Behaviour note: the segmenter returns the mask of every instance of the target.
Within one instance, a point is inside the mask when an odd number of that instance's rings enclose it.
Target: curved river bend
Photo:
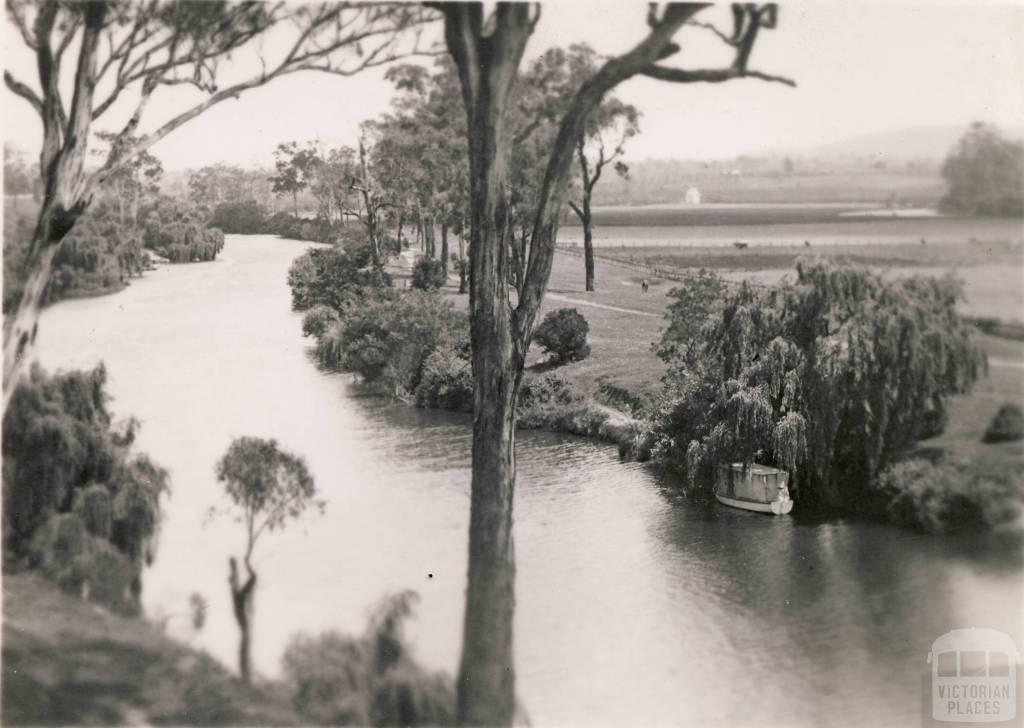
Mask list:
[[[520,434],[516,524],[518,575],[516,646],[520,694],[534,724],[693,724],[882,725],[921,720],[921,674],[931,642],[948,629],[973,626],[1000,629],[1020,640],[1022,544],[1011,537],[932,538],[876,524],[769,517],[682,500],[641,465],[619,462],[614,448],[571,437],[524,431]],[[386,592],[413,587],[422,597],[409,634],[418,660],[453,673],[458,665],[466,562],[470,442],[468,418],[358,397],[348,377],[320,372],[309,355],[285,280],[288,266],[306,245],[265,236],[229,236],[220,261],[162,268],[113,296],[61,303],[45,311],[40,328],[40,359],[49,369],[107,364],[116,415],[138,417],[143,423],[138,445],[171,471],[172,483],[157,562],[147,574],[144,595],[148,616],[166,621],[169,630],[233,666],[237,637],[227,587],[227,557],[242,548],[242,528],[224,517],[209,518],[208,509],[221,503],[213,465],[234,437],[245,434],[272,437],[305,457],[328,502],[326,513],[267,538],[257,558],[261,585],[256,599],[255,662],[260,672],[276,676],[287,639],[297,631],[362,630],[370,607]],[[197,591],[210,602],[207,626],[196,634],[188,628],[188,597]]]

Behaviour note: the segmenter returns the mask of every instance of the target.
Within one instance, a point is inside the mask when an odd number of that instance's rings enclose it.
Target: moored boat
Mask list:
[[[788,473],[783,470],[759,464],[732,463],[719,465],[715,496],[719,502],[734,507],[753,511],[783,515],[790,513],[794,505],[788,490]]]

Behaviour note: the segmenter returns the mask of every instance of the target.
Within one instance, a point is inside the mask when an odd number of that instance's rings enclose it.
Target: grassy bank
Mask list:
[[[638,265],[661,268],[668,272],[700,267],[734,271],[755,271],[793,268],[799,257],[810,255],[847,260],[857,264],[875,267],[962,267],[997,264],[1013,266],[1024,269],[1024,250],[1018,242],[992,242],[929,244],[914,243],[804,246],[773,246],[753,244],[745,250],[719,246],[667,247],[663,246],[604,248],[598,250],[599,256],[612,260],[619,260]]]
[[[655,402],[666,368],[651,348],[665,326],[666,293],[676,284],[673,280],[653,275],[629,261],[597,259],[597,292],[585,293],[582,259],[571,250],[557,254],[542,314],[561,307],[574,307],[588,320],[591,355],[582,361],[551,368],[540,349],[532,348],[527,360],[527,383],[555,373],[579,396],[573,400],[524,409],[520,414],[520,425],[599,438],[626,447],[631,445],[645,406]],[[1024,403],[1024,343],[980,333],[976,339],[991,361],[988,375],[968,395],[951,399],[948,426],[942,436],[922,442],[914,456],[930,459],[953,459],[970,463],[971,472],[1008,473],[1024,484],[1024,443],[982,444],[981,437],[993,416],[1004,402]],[[977,254],[975,245],[948,250],[939,261],[929,257],[926,246],[880,246],[863,252],[865,262],[886,267],[936,265],[952,261],[968,266]],[[734,265],[733,251],[715,250],[720,259],[697,258],[687,260],[741,276]],[[765,264],[771,270],[794,261],[797,252],[775,250]],[[457,306],[466,307],[469,297],[457,294],[457,287],[451,281],[445,292]],[[1017,261],[1013,249],[995,253]],[[649,293],[643,293],[640,283],[645,277],[650,283]],[[396,278],[402,278],[403,271],[395,269]]]
[[[142,620],[114,616],[100,608],[68,595],[35,574],[3,575],[3,671],[2,724],[10,725],[302,725],[282,687],[270,683],[248,688],[207,655],[167,638],[154,626]]]

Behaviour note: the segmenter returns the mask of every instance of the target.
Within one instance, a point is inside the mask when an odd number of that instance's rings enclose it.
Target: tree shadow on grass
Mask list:
[[[525,368],[528,371],[539,374],[550,372],[561,367],[564,363],[551,358],[547,358]]]

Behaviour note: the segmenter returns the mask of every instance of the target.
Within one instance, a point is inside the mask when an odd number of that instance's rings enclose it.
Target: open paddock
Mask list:
[[[986,243],[1019,243],[1024,240],[1024,221],[1016,219],[878,216],[877,211],[863,210],[863,214],[845,214],[835,206],[818,208],[801,207],[802,212],[785,209],[793,206],[752,206],[747,210],[741,206],[730,206],[730,213],[704,215],[702,207],[664,211],[666,222],[654,222],[660,213],[649,208],[636,208],[631,222],[612,223],[595,210],[594,247],[609,248],[657,247],[662,248],[711,247],[728,247],[739,241],[746,242],[751,248],[799,246],[826,247],[857,245],[894,245],[909,244],[930,246],[979,241]],[[561,245],[582,245],[582,227],[566,223],[560,228],[558,240]],[[801,221],[792,218],[796,213],[808,215],[809,219]]]

